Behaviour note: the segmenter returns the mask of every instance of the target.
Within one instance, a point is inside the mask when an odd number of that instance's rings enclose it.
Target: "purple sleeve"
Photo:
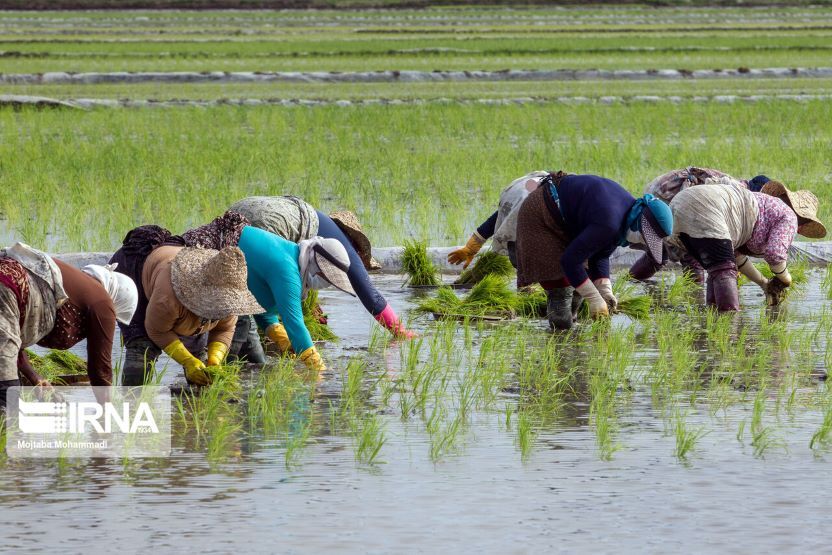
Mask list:
[[[609,256],[614,248],[610,250],[609,245],[615,243],[617,231],[608,227],[599,225],[589,225],[576,237],[569,244],[561,258],[561,265],[568,281],[574,288],[580,285],[590,277],[584,267],[584,263],[588,261],[595,280],[599,277],[609,277]]]
[[[484,239],[488,239],[493,236],[496,226],[496,222],[498,214],[496,210],[490,217],[477,228],[477,233]]]

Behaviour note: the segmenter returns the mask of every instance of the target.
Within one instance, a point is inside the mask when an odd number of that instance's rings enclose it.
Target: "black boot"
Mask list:
[[[572,328],[573,323],[573,296],[574,288],[569,287],[547,290],[547,317],[551,328],[564,330]]]
[[[123,386],[132,387],[142,386],[149,380],[152,366],[152,363],[156,361],[161,354],[161,350],[150,340],[146,338],[138,338],[129,341],[125,347],[126,351],[121,379]]]

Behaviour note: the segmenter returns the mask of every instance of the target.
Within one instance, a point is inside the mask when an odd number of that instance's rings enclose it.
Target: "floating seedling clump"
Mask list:
[[[404,284],[412,286],[438,286],[442,283],[439,276],[439,272],[435,265],[428,256],[426,242],[422,241],[405,241],[402,257],[402,266],[407,278]]]
[[[471,267],[465,270],[455,282],[456,284],[473,285],[480,282],[486,276],[491,275],[495,275],[503,277],[511,277],[514,273],[514,269],[508,257],[491,251],[487,251],[479,254]]]

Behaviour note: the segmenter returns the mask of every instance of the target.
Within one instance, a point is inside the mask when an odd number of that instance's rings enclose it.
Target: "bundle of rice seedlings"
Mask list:
[[[645,319],[649,317],[650,311],[652,304],[652,298],[647,295],[640,295],[636,296],[619,298],[619,301],[617,310],[633,319]]]
[[[465,270],[454,283],[459,284],[473,285],[480,282],[485,276],[494,275],[505,277],[511,277],[514,273],[514,269],[508,257],[491,251],[486,251],[479,254],[476,258],[472,266]]]
[[[471,290],[463,300],[462,307],[470,314],[507,314],[514,315],[517,304],[517,294],[509,288],[508,281],[505,277],[493,274],[484,276]]]
[[[302,306],[305,324],[313,341],[337,341],[338,337],[325,322],[327,321],[326,315],[323,311],[318,302],[318,290],[310,290],[307,295],[306,299],[302,300]]]
[[[53,350],[44,356],[40,356],[27,349],[26,352],[30,362],[37,373],[49,381],[53,381],[59,376],[73,374],[87,374],[87,365],[85,361],[79,357],[67,351]]]
[[[438,270],[427,254],[427,247],[426,242],[420,241],[405,241],[404,248],[402,255],[402,263],[403,269],[407,277],[404,285],[419,286],[438,286],[442,284]]]
[[[437,314],[460,314],[460,307],[462,301],[454,292],[450,287],[440,287],[436,292],[436,296],[422,299],[417,306],[417,310]]]
[[[68,351],[60,350],[52,350],[46,355],[46,359],[54,363],[59,367],[63,369],[63,374],[87,374],[87,363],[81,358]]]
[[[547,316],[547,297],[545,292],[541,287],[537,285],[522,291],[518,291],[515,308],[518,315],[528,318],[542,318]]]
[[[464,298],[458,298],[451,288],[445,287],[439,289],[434,297],[425,299],[418,304],[417,309],[424,312],[430,312],[438,315],[514,317],[517,300],[516,295],[508,286],[507,279],[497,276],[486,276],[483,280],[476,284]]]

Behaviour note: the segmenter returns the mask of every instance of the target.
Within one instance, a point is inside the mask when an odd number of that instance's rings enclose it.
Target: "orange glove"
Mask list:
[[[468,239],[468,240],[465,246],[449,253],[447,259],[450,264],[463,264],[463,269],[466,269],[476,255],[480,250],[485,242],[485,239],[476,232]]]

